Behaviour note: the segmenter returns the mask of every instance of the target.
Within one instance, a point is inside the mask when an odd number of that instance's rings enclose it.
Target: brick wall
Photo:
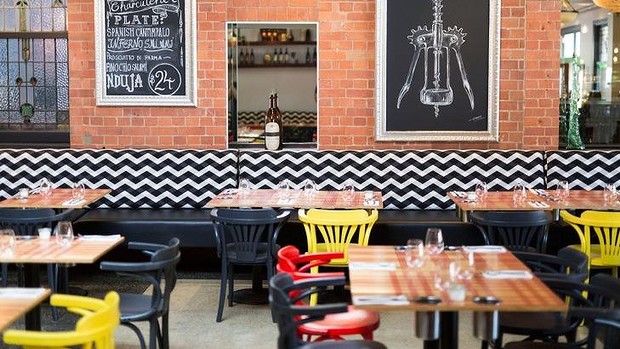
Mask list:
[[[545,0],[502,0],[499,117],[500,142],[374,142],[375,44],[375,2],[366,0],[335,1],[323,0],[196,0],[198,107],[97,107],[95,97],[94,9],[92,0],[73,0],[68,2],[69,22],[71,132],[72,147],[117,148],[226,148],[226,21],[315,21],[319,23],[319,148],[324,149],[411,149],[415,148],[468,149],[474,148],[527,149],[556,149],[558,142],[558,88],[560,2]]]

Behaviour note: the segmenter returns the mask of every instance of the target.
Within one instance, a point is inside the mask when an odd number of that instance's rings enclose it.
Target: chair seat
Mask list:
[[[378,342],[366,340],[348,340],[344,341],[331,341],[315,342],[304,345],[298,348],[301,349],[387,349],[386,346]]]
[[[565,332],[570,323],[561,313],[553,312],[537,312],[533,313],[525,312],[500,312],[500,326],[503,332],[509,332],[507,333],[530,335],[537,330],[544,332],[545,335],[553,335],[556,328],[561,333]]]
[[[380,317],[377,312],[358,309],[350,305],[347,312],[331,314],[326,315],[324,319],[319,321],[314,321],[300,326],[300,332],[311,335],[323,335],[338,336],[371,332],[377,329],[380,324]]]
[[[151,295],[136,294],[128,293],[121,293],[120,298],[121,320],[124,321],[138,321],[147,319],[154,313],[151,310],[152,306],[151,303],[152,299]]]
[[[590,262],[591,266],[598,267],[620,267],[620,257],[618,261],[611,261],[611,263],[607,261],[603,261],[601,254],[601,248],[600,244],[592,244],[590,247]],[[570,245],[570,247],[581,251],[581,245],[577,244],[573,244],[575,245]]]
[[[259,243],[257,248],[256,255],[253,259],[251,263],[254,264],[265,264],[267,260],[269,251],[270,251],[268,243]],[[235,249],[234,244],[230,243],[231,244],[227,244],[227,253],[229,261],[234,262],[238,262],[242,263],[243,261],[238,254]],[[278,247],[276,244],[276,250]]]

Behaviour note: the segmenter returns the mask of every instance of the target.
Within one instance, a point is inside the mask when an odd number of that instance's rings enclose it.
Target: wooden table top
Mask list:
[[[72,189],[68,188],[54,188],[48,198],[43,197],[41,194],[30,194],[27,199],[19,199],[16,197],[11,197],[0,201],[0,208],[55,208],[59,209],[66,208],[83,208],[100,199],[112,191],[109,189],[85,189],[84,199],[78,202],[71,202],[72,198]]]
[[[620,202],[609,203],[604,200],[603,194],[603,190],[570,190],[570,194],[565,202],[560,202],[555,198],[553,190],[547,190],[548,196],[542,196],[538,195],[532,191],[527,191],[527,197],[523,204],[515,204],[513,201],[513,191],[489,191],[485,202],[473,202],[462,196],[462,191],[459,196],[454,192],[448,192],[447,195],[457,206],[461,211],[486,211],[499,210],[503,211],[516,210],[548,210],[571,209],[615,210],[620,210]]]
[[[48,298],[51,292],[50,289],[38,288],[2,288],[0,291],[0,331],[5,329],[18,319],[43,301]]]
[[[242,193],[235,189],[228,189],[219,194],[208,202],[206,206],[211,208],[220,207],[271,207],[294,208],[312,208],[335,209],[379,209],[383,208],[383,200],[381,192],[372,192],[370,199],[365,199],[365,192],[356,191],[350,199],[345,197],[342,191],[318,191],[313,195],[307,195],[303,190],[290,190],[286,193],[273,189],[253,189],[246,192]]]
[[[439,260],[446,262],[454,260],[460,251],[445,251],[440,254],[427,259],[419,269],[407,267],[403,253],[395,250],[394,246],[365,246],[350,245],[349,250],[349,265],[357,262],[366,263],[386,263],[395,265],[394,270],[378,270],[359,268],[350,268],[350,286],[356,307],[378,310],[408,310],[423,311],[428,310],[451,311],[488,311],[492,310],[509,311],[566,311],[567,305],[559,298],[537,277],[529,279],[486,279],[480,271],[493,270],[527,270],[529,269],[510,252],[496,253],[474,253],[476,271],[472,279],[462,281],[466,288],[466,300],[461,302],[450,301],[446,290],[436,290],[434,283],[434,276]],[[404,296],[411,301],[407,304],[395,305],[373,305],[356,303],[355,298],[361,296]],[[495,305],[482,305],[472,302],[475,296],[490,296],[498,298],[500,302]],[[441,303],[435,305],[421,304],[414,301],[415,297],[434,296],[441,298]]]
[[[0,253],[0,263],[35,263],[39,264],[52,263],[66,263],[89,264],[96,261],[109,251],[120,244],[124,241],[124,237],[120,236],[114,239],[99,239],[93,240],[89,239],[77,238],[74,240],[71,246],[64,247],[57,244],[54,236],[47,240],[43,240],[36,237],[29,239],[19,239],[17,240],[12,252],[6,252]]]

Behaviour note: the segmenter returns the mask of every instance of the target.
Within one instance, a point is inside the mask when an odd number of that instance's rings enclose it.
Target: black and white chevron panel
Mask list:
[[[540,151],[459,150],[367,151],[339,151],[291,150],[273,152],[244,150],[239,153],[239,178],[248,178],[255,188],[273,188],[283,179],[289,179],[296,188],[300,188],[308,177],[316,182],[320,190],[338,190],[346,179],[352,180],[358,190],[375,190],[383,192],[385,209],[451,209],[455,206],[447,197],[446,192],[452,190],[473,190],[478,180],[484,180],[495,190],[509,190],[520,180],[533,187],[544,188],[544,153]]]
[[[125,149],[121,150],[67,149],[25,149],[21,150],[0,150],[0,197],[8,197],[16,194],[18,188],[27,187],[34,188],[42,177],[46,177],[52,182],[54,187],[69,187],[73,181],[82,180],[87,188],[108,188],[113,191],[104,198],[93,204],[92,207],[129,208],[197,208],[204,207],[207,201],[224,189],[235,187],[237,182],[237,163],[238,155],[236,150],[139,150]]]
[[[606,183],[613,183],[620,184],[620,151],[616,150],[605,151],[603,150],[567,150],[565,151],[551,151],[547,152],[547,179],[549,188],[554,188],[559,180],[567,180],[571,189],[581,189],[588,190],[603,189]]]
[[[313,112],[303,111],[282,111],[282,118],[283,124],[288,125],[315,125],[317,118],[317,114]],[[265,111],[259,111],[255,112],[238,112],[238,122],[241,124],[263,124],[265,116]]]

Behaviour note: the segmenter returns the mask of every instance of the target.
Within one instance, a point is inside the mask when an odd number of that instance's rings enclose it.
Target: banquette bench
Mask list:
[[[620,180],[620,151],[599,151],[447,150],[365,150],[331,151],[309,150],[260,151],[244,150],[159,150],[27,149],[15,150],[0,150],[0,197],[4,198],[15,194],[20,186],[34,187],[41,178],[46,177],[56,186],[66,186],[78,179],[83,180],[87,187],[111,188],[112,192],[89,209],[77,212],[74,221],[76,232],[83,234],[122,233],[130,241],[167,242],[172,235],[179,237],[183,247],[213,247],[215,242],[206,204],[211,198],[224,189],[236,187],[239,177],[246,177],[256,188],[274,188],[281,179],[289,179],[295,187],[300,187],[306,178],[313,179],[321,190],[337,190],[346,179],[351,179],[359,190],[377,190],[383,193],[385,209],[381,211],[371,238],[372,244],[399,244],[411,237],[422,237],[428,226],[443,227],[448,244],[480,243],[482,238],[475,227],[458,219],[453,204],[444,194],[451,190],[472,190],[478,180],[485,180],[493,190],[510,189],[519,180],[534,188],[552,187],[557,179],[569,179],[572,188],[596,189],[607,182]],[[304,249],[305,240],[301,225],[294,214],[280,236],[281,243],[294,243]]]

